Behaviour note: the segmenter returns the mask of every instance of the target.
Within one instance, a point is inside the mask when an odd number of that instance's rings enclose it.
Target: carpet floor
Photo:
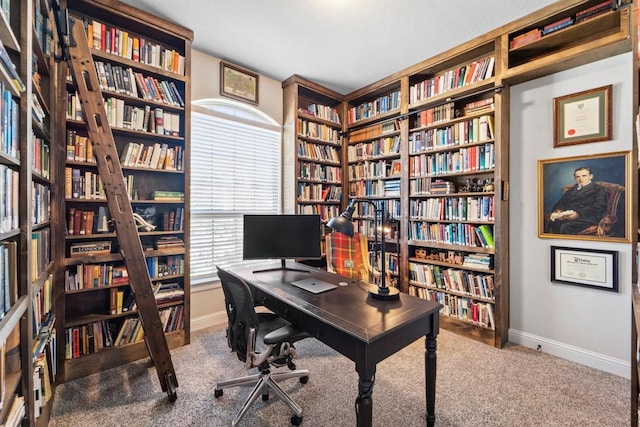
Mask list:
[[[437,351],[436,427],[523,426],[579,426],[616,427],[630,425],[630,381],[623,378],[516,345],[508,344],[504,349],[497,349],[445,331],[440,332]],[[176,402],[170,403],[160,387],[155,368],[145,359],[57,386],[49,427],[89,426],[228,426],[251,388],[226,389],[222,398],[213,398],[216,381],[248,374],[243,365],[227,348],[224,325],[193,332],[191,344],[171,351],[178,384]],[[283,387],[304,410],[303,426],[329,427],[357,425],[354,407],[358,378],[353,363],[317,340],[307,339],[296,344],[298,351],[297,366],[311,370],[309,382],[303,386],[295,378],[282,383]],[[419,340],[378,364],[373,396],[373,426],[425,426],[424,363],[424,340]],[[268,402],[256,401],[241,424],[247,426],[288,426],[292,414],[286,404],[273,397]]]

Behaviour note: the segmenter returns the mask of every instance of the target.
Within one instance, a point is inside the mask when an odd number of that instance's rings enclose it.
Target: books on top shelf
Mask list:
[[[581,22],[599,15],[611,10],[614,5],[612,0],[607,0],[602,2],[588,8],[580,11],[576,13],[575,19],[576,23]]]
[[[535,28],[528,31],[513,38],[510,42],[510,49],[514,49],[528,44],[541,38],[542,34],[541,29]]]

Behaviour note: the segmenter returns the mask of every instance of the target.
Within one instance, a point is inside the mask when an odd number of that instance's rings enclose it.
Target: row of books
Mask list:
[[[576,12],[575,15],[571,15],[560,18],[541,27],[531,29],[524,33],[518,35],[512,38],[509,45],[510,49],[515,49],[524,46],[545,36],[573,25],[578,24],[587,20],[598,16],[610,11],[618,4],[612,0],[606,0],[599,3]]]
[[[487,270],[491,269],[492,260],[490,254],[476,253],[469,253],[464,256],[463,262],[463,266],[478,269]]]
[[[50,175],[50,148],[48,143],[44,139],[37,137],[32,133],[32,169],[34,173],[41,175],[44,179],[49,179]]]
[[[362,128],[349,131],[349,144],[353,143],[377,138],[384,135],[400,131],[400,123],[398,119],[392,119],[384,122],[370,125]]]
[[[399,199],[388,199],[384,200],[380,200],[372,201],[372,203],[361,203],[356,205],[356,209],[354,213],[354,217],[365,217],[372,220],[376,217],[376,208],[380,214],[382,209],[383,209],[393,217],[398,219],[400,216],[400,208],[401,204]]]
[[[339,206],[334,205],[316,204],[299,204],[297,207],[297,213],[304,215],[320,215],[322,222],[325,222],[339,215],[341,211],[340,212]]]
[[[157,214],[162,218],[161,225],[157,229],[164,231],[180,231],[183,229],[184,217],[184,207],[178,207],[172,210],[167,211]],[[167,237],[164,239],[169,238],[174,239],[174,237]]]
[[[305,108],[299,108],[300,112],[311,115],[340,125],[340,117],[337,108],[315,103],[311,103]]]
[[[456,187],[454,183],[440,179],[435,179],[427,177],[423,177],[419,178],[410,179],[410,185],[409,190],[411,195],[441,195],[456,193]]]
[[[300,161],[298,166],[299,172],[298,179],[316,181],[320,181],[332,183],[342,183],[342,168],[328,165]]]
[[[41,287],[33,294],[32,301],[32,315],[33,319],[32,326],[32,333],[34,337],[42,336],[42,340],[34,340],[34,357],[36,357],[42,349],[46,342],[51,331],[54,327],[55,321],[55,315],[53,314],[52,299],[52,294],[53,276],[51,273],[44,281]],[[6,296],[5,304],[17,301],[17,290],[14,296]]]
[[[416,127],[423,127],[450,121],[457,117],[457,111],[454,102],[450,102],[420,111],[417,116]]]
[[[148,145],[138,142],[128,142],[120,154],[120,162],[123,167],[133,167],[146,168],[160,170],[182,170],[182,160],[177,163],[175,159],[182,159],[183,146],[170,147],[165,143],[155,143],[152,145]]]
[[[431,223],[420,221],[411,221],[409,225],[409,240],[420,242],[455,245],[473,247],[494,248],[493,226],[485,224],[478,226],[470,224],[458,223],[449,224],[445,223]]]
[[[495,329],[495,323],[493,313],[493,307],[491,303],[485,303],[476,301],[469,298],[450,294],[444,292],[433,290],[418,286],[409,285],[409,294],[431,301],[439,302],[442,306],[440,313],[442,314],[475,324],[476,325],[491,329]]]
[[[458,122],[450,126],[439,128],[434,128],[412,132],[409,135],[409,150],[411,154],[415,154],[425,151],[468,144],[492,141],[495,137],[494,122],[494,115],[483,115],[467,120]]]
[[[490,274],[475,273],[470,271],[452,268],[446,268],[436,265],[409,262],[409,279],[419,285],[433,288],[437,288],[459,293],[478,298],[494,299],[494,276]]]
[[[105,110],[108,122],[112,128],[130,130],[168,136],[181,136],[181,114],[170,112],[160,107],[152,108],[148,105],[141,107],[126,104],[125,100],[108,96],[104,101]],[[67,92],[67,102],[66,119],[84,121],[82,108],[79,96],[75,93]]]
[[[65,269],[65,291],[74,291],[82,289],[90,289],[118,285],[125,285],[129,283],[129,278],[126,266],[103,263],[99,264],[81,264],[70,266]]]
[[[400,166],[399,160],[379,160],[377,161],[366,161],[359,163],[349,165],[348,175],[350,180],[367,179],[374,179],[390,177],[394,175],[398,175],[400,171],[397,170]],[[396,166],[396,170],[394,170],[394,166]]]
[[[67,129],[66,134],[66,160],[87,163],[96,163],[96,160],[93,154],[93,143],[87,136],[79,135],[76,130],[71,129]]]
[[[439,153],[414,155],[409,158],[409,173],[410,177],[415,177],[432,176],[465,172],[492,170],[495,166],[495,152],[493,143],[485,143],[487,144],[465,147],[456,151],[440,152]]]
[[[169,256],[150,257],[146,258],[147,267],[149,274],[152,279],[156,279],[171,276],[183,275],[185,271],[184,266],[184,255],[167,255]]]
[[[8,155],[16,159],[20,159],[19,134],[19,104],[12,96],[11,92],[7,90],[4,82],[0,81],[0,143],[0,152]]]
[[[391,197],[400,196],[400,180],[376,179],[369,179],[367,180],[354,181],[349,183],[349,193],[350,197],[383,197],[387,196]]]
[[[297,121],[297,133],[299,136],[311,138],[336,144],[340,144],[340,132],[338,129],[322,124],[313,122],[299,118]]]
[[[494,72],[495,58],[490,56],[472,62],[443,72],[437,75],[414,84],[409,87],[409,102],[410,104],[422,101],[434,96],[484,80],[493,76]]]
[[[348,147],[348,158],[350,162],[381,156],[386,156],[400,153],[401,137],[398,135],[391,137],[382,137],[366,142],[361,142],[354,144],[350,144]]]
[[[409,214],[411,219],[421,220],[444,221],[491,221],[495,219],[494,202],[494,196],[479,196],[475,197],[453,197],[429,198],[424,200],[416,199],[410,199]]]
[[[65,185],[64,190],[65,198],[70,199],[82,199],[105,200],[106,196],[101,178],[99,174],[95,172],[83,170],[77,168],[65,167]]]
[[[400,108],[401,98],[400,90],[396,90],[388,94],[381,96],[373,100],[364,102],[359,105],[352,107],[348,109],[348,121],[350,125],[362,120],[368,119]]]
[[[300,201],[332,201],[339,202],[342,198],[342,191],[340,183],[336,185],[318,184],[314,184],[299,182],[297,186],[297,199]]]
[[[297,140],[297,153],[299,158],[328,162],[338,164],[340,163],[340,156],[337,148],[336,147],[318,144],[314,144],[300,139]]]
[[[0,234],[15,229],[19,228],[19,172],[6,165],[0,164]]]
[[[31,211],[31,219],[33,225],[38,225],[50,221],[51,205],[51,190],[49,186],[33,181],[31,183],[32,198]]]
[[[185,65],[185,56],[173,49],[169,49],[143,37],[138,36],[123,29],[109,25],[94,19],[84,18],[83,21],[87,34],[89,47],[168,71],[184,75]]]
[[[131,67],[127,68],[117,65],[113,65],[107,62],[97,61],[94,62],[101,90],[115,92],[177,107],[184,107],[184,101],[173,81],[161,80],[151,76],[146,76],[139,72],[135,72]]]
[[[39,278],[51,262],[51,249],[50,245],[51,239],[50,235],[51,233],[49,228],[43,228],[38,230],[32,231],[30,244],[31,264],[32,278]]]
[[[18,72],[15,65],[11,59],[4,45],[0,39],[0,66],[5,70],[9,77],[10,82],[15,92],[20,93],[24,91],[26,87],[22,81]]]
[[[18,257],[17,253],[18,249],[18,245],[16,241],[0,241],[0,319],[5,315],[17,301],[18,297]]]
[[[127,317],[122,322],[114,319],[104,320],[65,329],[65,358],[68,360],[95,353],[104,348],[118,346],[141,341],[144,333],[138,317]],[[160,308],[159,315],[165,332],[173,331],[184,328],[184,308],[182,304],[170,307]]]

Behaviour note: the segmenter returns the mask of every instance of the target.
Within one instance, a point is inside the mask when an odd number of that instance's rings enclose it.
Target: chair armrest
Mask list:
[[[299,330],[292,325],[287,325],[280,328],[270,332],[264,336],[263,340],[265,344],[270,345],[275,345],[284,342],[290,342],[290,343],[309,337],[307,333]]]

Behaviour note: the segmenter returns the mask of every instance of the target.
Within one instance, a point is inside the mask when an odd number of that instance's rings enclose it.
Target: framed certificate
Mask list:
[[[618,252],[604,250],[584,249],[551,246],[551,281],[555,282],[595,288],[607,291],[618,292]]]
[[[611,109],[612,101],[612,84],[590,90],[554,98],[554,147],[558,147],[607,140],[612,139],[612,113]]]

